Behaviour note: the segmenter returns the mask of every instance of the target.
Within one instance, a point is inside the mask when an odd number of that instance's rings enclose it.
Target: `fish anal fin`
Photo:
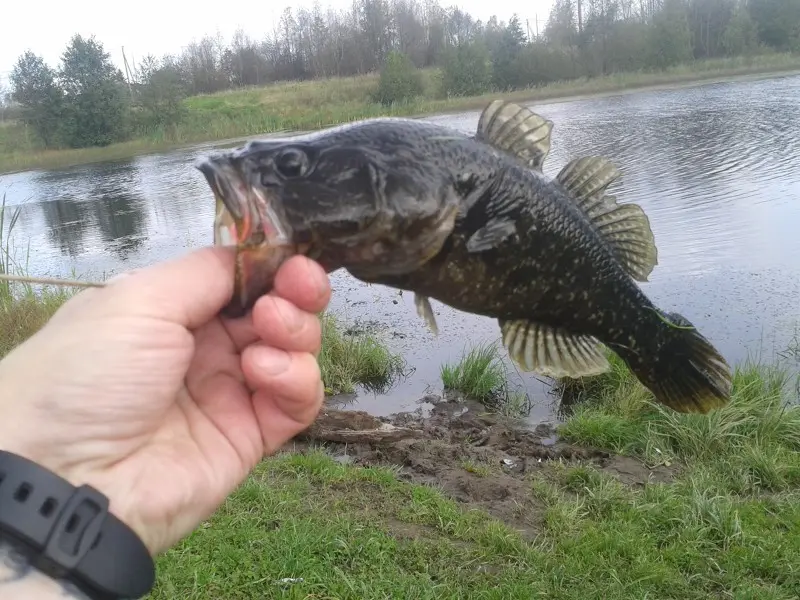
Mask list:
[[[428,297],[427,297],[415,292],[414,301],[418,316],[424,319],[428,326],[435,335],[438,335],[438,328],[432,308]]]
[[[473,234],[467,241],[466,246],[467,250],[472,253],[476,253],[495,248],[517,232],[515,222],[508,218],[497,218],[492,220]]]
[[[614,253],[631,277],[638,281],[646,281],[654,268],[658,263],[658,253],[648,216],[638,204],[618,204],[615,196],[605,194],[606,188],[619,177],[620,171],[607,159],[600,157],[582,157],[571,161],[559,172],[556,179],[567,191],[582,211],[593,224],[602,237],[612,248]]]
[[[543,164],[550,151],[553,122],[516,103],[496,99],[486,107],[481,114],[474,139],[488,144],[520,161],[528,167],[541,172]]]
[[[610,366],[598,340],[592,336],[572,333],[546,325],[526,320],[500,320],[499,324],[501,329],[503,344],[513,361],[524,371],[532,371],[544,376],[555,378],[568,377],[575,378],[596,375],[606,372]]]

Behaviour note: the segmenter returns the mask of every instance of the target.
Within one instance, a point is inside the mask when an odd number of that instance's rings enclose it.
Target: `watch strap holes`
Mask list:
[[[32,490],[32,486],[27,483],[21,483],[17,489],[14,494],[14,498],[17,502],[24,503],[28,498]]]
[[[58,503],[55,498],[48,497],[42,505],[39,510],[40,514],[46,518],[50,517],[55,511],[58,505]]]

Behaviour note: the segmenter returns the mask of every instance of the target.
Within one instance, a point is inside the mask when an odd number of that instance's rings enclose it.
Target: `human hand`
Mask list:
[[[110,497],[110,510],[140,536],[153,555],[166,549],[189,533],[219,506],[263,456],[269,455],[313,422],[321,406],[324,393],[316,358],[322,339],[317,313],[326,307],[331,294],[327,275],[319,265],[303,257],[293,257],[277,272],[274,291],[257,302],[251,314],[232,322],[216,316],[233,294],[234,260],[232,249],[216,247],[195,251],[179,259],[152,266],[111,281],[103,288],[87,289],[68,301],[39,332],[0,361],[0,448],[20,454],[52,470],[75,485],[88,483]]]

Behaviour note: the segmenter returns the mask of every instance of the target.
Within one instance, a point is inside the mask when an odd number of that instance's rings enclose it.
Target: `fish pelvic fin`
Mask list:
[[[426,323],[434,335],[438,335],[438,328],[432,308],[428,297],[415,293],[414,297],[414,301],[418,316],[420,316]]]
[[[520,161],[527,166],[541,173],[543,164],[550,151],[553,122],[516,103],[496,99],[486,107],[480,116],[475,139],[488,144]]]
[[[544,376],[555,378],[568,377],[575,378],[601,374],[609,369],[609,363],[598,340],[591,336],[572,333],[562,329],[526,320],[499,320],[503,343],[513,361],[524,371],[532,371]]]
[[[645,282],[658,262],[658,252],[649,220],[643,209],[637,204],[618,204],[615,197],[604,193],[607,187],[620,176],[620,170],[603,157],[582,157],[571,161],[560,171],[556,178],[574,199],[581,210],[593,224],[604,240],[608,243],[628,274],[636,281]]]
[[[660,331],[646,347],[654,348],[655,353],[648,353],[618,345],[611,345],[612,349],[626,362],[637,377],[653,394],[657,401],[677,412],[706,414],[729,403],[732,386],[732,377],[730,368],[726,361],[710,342],[684,317],[677,313],[665,313],[655,310],[661,322]]]

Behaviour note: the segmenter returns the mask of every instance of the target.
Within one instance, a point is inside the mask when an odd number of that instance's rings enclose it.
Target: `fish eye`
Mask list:
[[[287,148],[279,153],[274,159],[275,167],[282,176],[286,178],[294,178],[303,176],[308,168],[309,163],[307,155],[301,150],[297,148]]]

